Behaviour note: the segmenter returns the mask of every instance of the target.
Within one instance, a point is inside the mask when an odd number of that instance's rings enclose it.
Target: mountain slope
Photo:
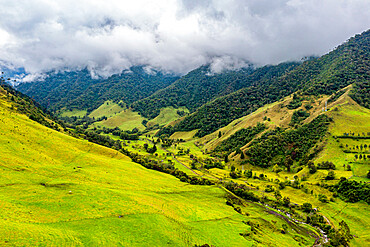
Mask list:
[[[304,63],[292,71],[280,77],[276,78],[262,80],[258,83],[226,96],[217,99],[201,107],[193,114],[187,117],[181,122],[174,127],[174,131],[187,131],[199,129],[196,135],[201,137],[211,133],[221,127],[225,126],[232,121],[248,114],[252,112],[266,104],[272,103],[290,94],[299,90],[308,95],[330,94],[353,83],[360,85],[367,85],[370,78],[369,58],[370,52],[370,30],[354,37],[333,51],[317,59],[304,62]],[[365,103],[368,99],[367,90],[361,93],[355,94],[366,98]],[[299,96],[296,103],[299,105]],[[293,108],[297,106],[292,105]]]
[[[268,66],[257,69],[250,67],[234,71],[230,71],[214,74],[211,73],[210,66],[203,66],[190,72],[186,75],[182,77],[174,83],[166,88],[157,92],[151,96],[143,100],[137,102],[133,104],[133,108],[138,111],[144,116],[148,118],[153,118],[157,116],[161,108],[171,106],[176,108],[181,107],[186,107],[191,113],[206,103],[218,97],[229,94],[265,78],[271,78],[283,74],[298,65],[298,63],[285,63],[278,66]]]
[[[120,74],[113,75],[106,79],[92,79],[88,70],[54,73],[49,73],[45,80],[29,83],[23,83],[17,86],[17,89],[26,94],[33,97],[44,106],[53,111],[61,110],[63,108],[85,110],[91,111],[97,108],[109,99],[118,102],[122,101],[125,104],[130,104],[137,100],[147,97],[156,91],[169,85],[179,77],[164,74],[160,72],[147,73],[143,67],[132,67],[130,70],[124,71]]]

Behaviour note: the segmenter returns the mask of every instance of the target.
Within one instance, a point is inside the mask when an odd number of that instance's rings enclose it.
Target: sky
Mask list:
[[[325,54],[351,37],[370,28],[370,0],[364,0],[150,0],[33,0],[0,0],[0,62],[11,67],[23,67],[28,73],[36,75],[51,70],[70,70],[88,68],[97,75],[106,76],[116,73],[135,65],[142,65],[170,72],[183,74],[204,64],[210,63],[215,72],[243,67],[249,62],[258,66],[286,61],[298,60],[306,56]]]

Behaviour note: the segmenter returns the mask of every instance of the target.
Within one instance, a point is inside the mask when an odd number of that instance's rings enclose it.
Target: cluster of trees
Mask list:
[[[291,110],[299,108],[302,105],[303,97],[299,96],[296,92],[293,96],[292,102],[291,100],[288,105],[286,105],[287,108]]]
[[[202,166],[206,169],[208,169],[215,168],[224,169],[224,164],[218,160],[213,159],[209,158],[207,158],[203,160],[204,165]]]
[[[229,154],[234,151],[238,150],[245,145],[251,141],[256,135],[260,133],[266,129],[265,125],[261,123],[257,123],[257,125],[252,127],[253,126],[239,130],[232,135],[228,138],[220,143],[214,150],[214,152],[220,153],[218,152]]]
[[[349,226],[342,220],[339,224],[339,228],[337,229],[331,227],[331,225],[327,224],[326,225],[326,221],[323,216],[314,211],[311,210],[309,214],[307,215],[306,219],[306,223],[307,223],[313,226],[316,226],[323,230],[327,233],[328,237],[330,240],[329,242],[330,246],[349,246],[349,243],[352,238],[353,240],[353,235],[351,234]]]
[[[330,170],[335,170],[336,168],[335,164],[333,162],[329,161],[324,161],[322,162],[317,164],[317,168],[319,169]]]
[[[370,32],[368,31],[361,34],[355,36],[356,42],[353,42],[352,46],[356,50],[356,54],[353,55],[357,58],[354,60],[357,72],[357,77],[355,81],[354,87],[350,94],[351,97],[358,103],[366,108],[370,108],[370,90],[369,79],[370,75],[368,74],[370,63],[370,46],[369,48]]]
[[[354,203],[360,201],[364,201],[369,204],[370,204],[370,184],[361,182],[358,182],[354,180],[348,180],[344,178],[341,178],[339,182],[337,184],[330,188],[331,191],[335,191],[343,201]]]
[[[245,150],[248,157],[247,162],[260,167],[268,167],[274,164],[277,164],[281,166],[286,166],[289,172],[294,160],[297,161],[306,156],[314,145],[324,136],[328,129],[328,125],[331,119],[324,114],[319,116],[309,123],[302,126],[296,129],[290,130],[279,128],[266,132],[262,136],[251,143],[249,149]]]
[[[343,90],[340,90],[340,91],[335,92],[327,101],[328,104],[332,102],[334,102],[347,91]]]
[[[140,134],[137,128],[132,129],[134,130],[128,131],[124,131],[117,127],[115,128],[108,128],[104,127],[100,129],[94,128],[93,130],[98,134],[104,133],[105,134],[111,134],[118,137],[123,140],[138,140]]]
[[[310,116],[310,113],[309,113],[304,110],[300,109],[298,110],[293,112],[292,117],[290,123],[291,126],[295,126],[299,124],[303,121]]]
[[[76,137],[82,137],[87,140],[94,143],[118,150],[120,150],[122,146],[122,141],[118,140],[114,140],[108,136],[99,134],[93,130],[85,130],[79,127],[76,127],[75,131],[71,133]]]
[[[212,185],[215,183],[214,182],[208,179],[189,175],[184,172],[179,170],[169,163],[165,164],[157,160],[151,159],[145,156],[135,153],[131,152],[126,149],[122,149],[121,152],[128,156],[132,159],[132,161],[141,165],[149,169],[150,169],[166,173],[174,176],[181,180],[180,181],[195,185]]]
[[[358,81],[354,84],[354,88],[351,92],[350,96],[357,102],[361,105],[367,108],[370,108],[370,86],[368,82],[368,79],[367,81],[363,80],[364,81]]]
[[[144,145],[144,149],[147,150],[145,151],[151,154],[155,153],[157,150],[157,148],[155,144],[151,147],[149,147],[149,146],[146,142]]]
[[[228,182],[224,184],[224,187],[235,194],[236,195],[244,199],[252,201],[257,202],[261,201],[260,197],[256,195],[245,185],[232,182]]]
[[[72,116],[70,117],[66,116],[60,117],[61,120],[68,124],[72,126],[81,126],[85,129],[87,129],[89,126],[90,125],[97,121],[100,121],[106,119],[106,117],[98,118],[100,119],[90,118],[86,113],[86,115],[82,117]]]

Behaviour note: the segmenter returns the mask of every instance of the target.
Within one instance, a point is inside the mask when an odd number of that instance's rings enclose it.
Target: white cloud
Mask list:
[[[24,67],[29,73],[39,73],[53,69],[78,68],[88,67],[96,74],[105,76],[116,73],[133,65],[144,64],[156,68],[180,73],[184,73],[204,63],[212,62],[214,71],[220,71],[225,68],[236,68],[247,60],[259,65],[297,59],[307,55],[320,55],[327,52],[350,37],[369,28],[370,18],[370,0],[314,0],[310,1],[298,0],[206,0],[202,1],[192,0],[158,0],[154,1],[144,0],[127,1],[113,0],[53,0],[0,0],[0,59]]]

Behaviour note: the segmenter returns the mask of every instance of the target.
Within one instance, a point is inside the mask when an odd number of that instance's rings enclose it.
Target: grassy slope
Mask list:
[[[89,114],[89,117],[94,118],[92,117],[97,118],[104,117],[104,116],[108,118],[113,116],[119,113],[124,110],[124,109],[117,104],[112,102],[113,101],[106,101],[100,106]]]
[[[270,129],[277,127],[275,126],[284,127],[288,127],[293,113],[294,112],[300,109],[305,110],[304,105],[309,103],[313,108],[308,111],[311,115],[303,123],[309,122],[320,114],[325,101],[328,97],[318,97],[311,96],[309,100],[308,98],[302,102],[302,106],[296,109],[289,110],[289,109],[285,107],[292,99],[292,94],[282,100],[271,104],[266,105],[262,107],[248,115],[241,118],[235,120],[226,126],[206,136],[199,139],[199,143],[202,143],[207,150],[212,150],[224,140],[225,140],[239,130],[251,126],[256,126],[258,122],[266,124]],[[221,130],[222,135],[219,139],[218,134]],[[270,121],[264,120],[264,117],[270,118]]]
[[[75,116],[77,117],[81,117],[81,118],[85,116],[87,112],[86,110],[77,110],[75,109],[71,111],[64,111],[59,114],[61,118],[62,117],[71,117]]]
[[[146,119],[137,112],[133,111],[130,109],[123,109],[116,104],[108,101],[92,112],[89,116],[97,118],[105,115],[109,119],[94,123],[93,126],[102,126],[112,128],[118,127],[124,130],[131,130],[136,127],[140,130],[144,130],[145,126],[141,122]],[[148,127],[155,125],[163,126],[182,117],[177,114],[178,109],[179,110],[187,112],[189,111],[183,107],[179,108],[167,107],[161,109],[159,115],[155,118],[147,122]]]
[[[126,110],[122,111],[118,114],[111,117],[106,120],[96,122],[91,126],[102,126],[110,128],[113,128],[118,127],[123,130],[131,130],[136,127],[140,130],[145,130],[145,126],[141,124],[143,123],[142,122],[145,118],[140,115],[136,112],[134,112],[130,109],[124,109]]]
[[[156,117],[148,122],[147,126],[149,127],[157,124],[161,126],[162,125],[166,125],[182,117],[176,113],[178,110],[186,112],[190,112],[184,107],[177,108],[169,107],[165,107],[160,110],[160,114]]]
[[[344,133],[353,132],[357,134],[366,133],[370,132],[370,110],[359,105],[349,97],[348,92],[343,95],[335,102],[329,106],[328,115],[334,119],[334,122],[330,126],[329,130],[330,134],[324,149],[316,160],[318,162],[329,160],[333,162],[336,166],[338,171],[344,171],[343,165],[351,164],[353,171],[347,172],[346,176],[353,176],[357,180],[366,180],[366,175],[370,168],[370,159],[358,161],[354,157],[355,153],[344,153],[340,147],[340,143],[344,146],[348,145],[350,147],[364,145],[370,146],[370,139],[364,139],[355,140],[351,139],[336,139],[332,137],[342,135]],[[367,153],[370,154],[369,147]]]
[[[216,187],[194,186],[183,183],[171,176],[146,169],[134,163],[116,151],[70,137],[42,126],[17,113],[10,111],[8,102],[0,98],[0,148],[1,152],[0,169],[0,205],[2,214],[0,216],[0,245],[33,246],[39,245],[74,246],[82,245],[89,246],[112,246],[116,245],[129,246],[188,246],[207,243],[219,246],[251,246],[252,242],[244,239],[238,233],[250,230],[242,221],[245,217],[237,213],[225,204],[224,192]],[[268,231],[266,237],[270,244],[278,240],[284,245],[299,246],[290,234],[285,235],[279,234],[275,231]],[[276,220],[273,224],[280,228],[283,221],[268,215],[261,209],[250,207],[254,219],[267,216],[268,220]]]

